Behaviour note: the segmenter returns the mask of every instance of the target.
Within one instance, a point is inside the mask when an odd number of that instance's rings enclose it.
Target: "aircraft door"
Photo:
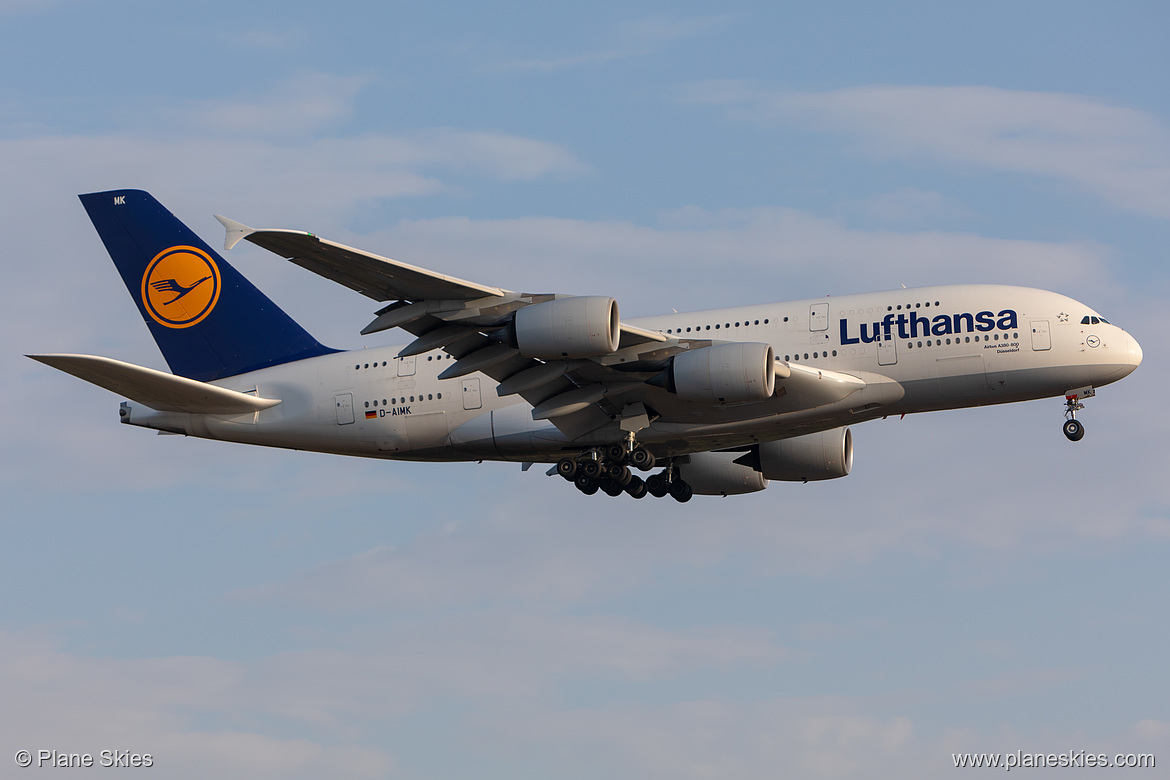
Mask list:
[[[1034,351],[1043,351],[1051,349],[1051,338],[1049,320],[1039,320],[1030,322],[1032,342],[1032,347]]]
[[[397,359],[397,374],[399,377],[414,376],[416,369],[416,356],[401,357]]]
[[[828,315],[829,303],[819,303],[810,305],[809,331],[814,332],[822,332],[828,330]]]
[[[875,342],[878,358],[878,365],[893,365],[897,364],[896,339],[892,334],[887,338],[882,338]]]
[[[352,393],[343,393],[335,395],[337,424],[342,425],[351,424],[355,422],[353,407]]]
[[[480,389],[480,382],[478,378],[472,378],[462,380],[462,388],[463,408],[466,410],[473,410],[482,408]]]

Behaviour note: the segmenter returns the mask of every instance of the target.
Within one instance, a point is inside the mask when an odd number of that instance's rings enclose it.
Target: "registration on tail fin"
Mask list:
[[[118,190],[80,195],[83,204],[173,373],[203,382],[336,351],[322,345],[148,193],[138,190]]]

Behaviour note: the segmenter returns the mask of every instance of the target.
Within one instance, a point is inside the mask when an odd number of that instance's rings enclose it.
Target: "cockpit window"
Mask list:
[[[1110,324],[1105,318],[1102,317],[1098,319],[1101,323]]]
[[[1106,319],[1095,316],[1086,315],[1082,320],[1080,324],[1087,325],[1092,324],[1094,325],[1103,323],[1106,324],[1110,324]]]

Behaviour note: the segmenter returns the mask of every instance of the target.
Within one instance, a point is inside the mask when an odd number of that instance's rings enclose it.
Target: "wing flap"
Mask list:
[[[100,356],[68,354],[43,354],[26,356],[125,397],[157,411],[202,414],[241,414],[259,411],[279,404],[281,400],[256,397],[203,382]]]

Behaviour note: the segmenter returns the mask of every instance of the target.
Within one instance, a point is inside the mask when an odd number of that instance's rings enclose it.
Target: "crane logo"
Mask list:
[[[161,252],[149,263],[143,276],[141,294],[145,310],[157,323],[170,328],[186,328],[199,323],[215,308],[221,288],[220,274],[216,263],[205,251],[189,246],[175,246]]]

